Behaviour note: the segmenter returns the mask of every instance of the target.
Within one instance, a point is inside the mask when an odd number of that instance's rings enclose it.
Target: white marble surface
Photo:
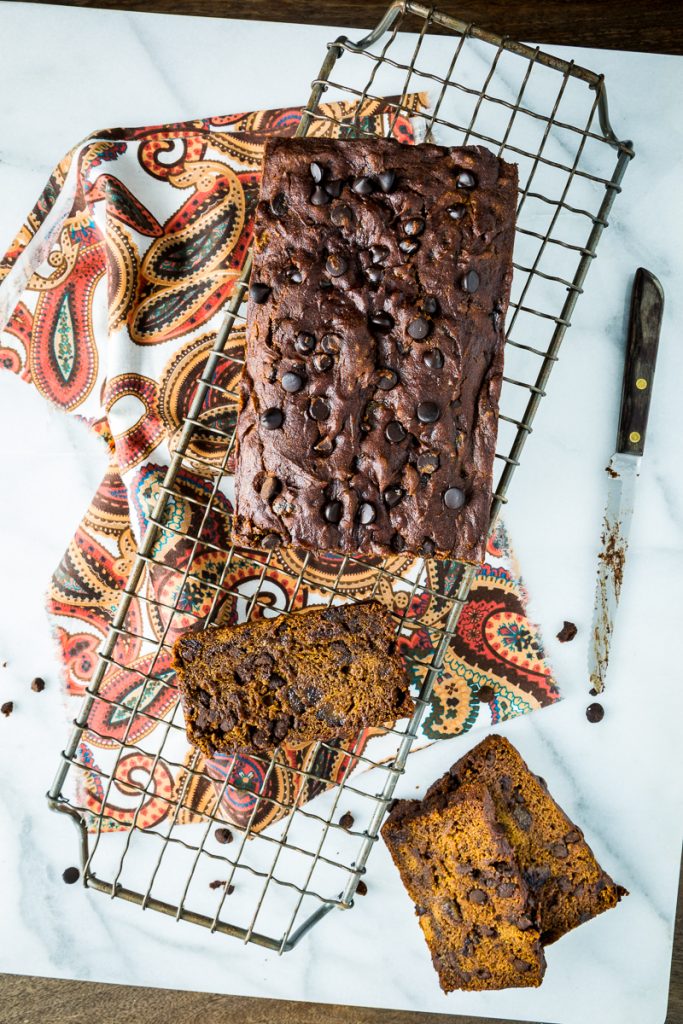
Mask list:
[[[54,653],[42,606],[45,585],[104,469],[104,450],[78,423],[49,409],[36,393],[8,375],[0,375],[0,697],[16,701],[13,718],[0,720],[0,971],[454,1013],[461,1012],[572,1024],[661,1024],[665,1015],[683,815],[681,745],[681,672],[675,646],[681,619],[680,580],[683,576],[683,483],[680,476],[683,293],[680,248],[683,226],[681,191],[683,63],[679,58],[587,51],[572,54],[582,64],[605,72],[616,130],[633,138],[638,152],[613,215],[512,491],[508,520],[566,701],[503,728],[585,830],[605,867],[632,892],[622,905],[549,948],[547,977],[539,991],[441,995],[408,900],[380,842],[370,861],[367,896],[350,912],[332,914],[288,956],[276,956],[63,883],[60,871],[77,858],[73,826],[47,811],[44,798],[74,713],[61,699]],[[326,42],[337,30],[123,14],[0,3],[0,248],[4,249],[62,152],[97,126],[159,122],[304,101]],[[659,275],[668,297],[653,406],[603,724],[593,727],[586,722],[586,651],[607,460],[613,447],[622,359],[627,291],[632,272],[641,263]],[[472,735],[412,756],[400,792],[418,792],[479,737]],[[565,617],[579,625],[577,640],[563,647],[551,639]],[[28,682],[38,672],[49,680],[43,695],[31,693]],[[286,72],[274,73],[283,43]]]

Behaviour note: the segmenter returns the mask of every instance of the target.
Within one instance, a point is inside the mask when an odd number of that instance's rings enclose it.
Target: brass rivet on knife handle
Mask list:
[[[639,267],[635,276],[632,294],[627,346],[622,391],[622,399],[617,444],[617,452],[639,455],[643,454],[658,345],[664,302],[663,290],[657,278],[645,269]]]

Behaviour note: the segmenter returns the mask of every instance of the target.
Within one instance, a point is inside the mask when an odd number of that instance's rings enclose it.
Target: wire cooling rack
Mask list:
[[[248,258],[178,439],[143,542],[48,798],[51,808],[69,814],[80,828],[83,880],[90,887],[165,914],[283,952],[290,949],[331,908],[350,908],[379,828],[423,716],[475,571],[455,562],[438,575],[422,561],[405,574],[398,560],[338,558],[335,573],[322,579],[310,554],[277,563],[278,555],[235,549],[210,525],[230,517],[221,497],[229,487],[234,437],[234,385],[241,360],[244,320],[241,310],[251,269]],[[320,100],[358,100],[358,114],[344,129],[345,137],[362,137],[369,129],[362,112],[367,101],[398,94],[387,130],[404,114],[421,122],[423,138],[449,145],[480,143],[519,165],[520,183],[512,297],[507,325],[506,360],[491,524],[505,500],[614,199],[633,151],[630,143],[619,141],[610,127],[603,76],[411,2],[396,2],[374,31],[356,43],[343,36],[330,44],[297,134],[316,135],[331,116]],[[250,777],[229,757],[209,771],[198,753],[183,761],[184,724],[178,703],[158,701],[155,715],[144,701],[147,691],[175,693],[167,656],[173,636],[194,621],[190,596],[205,595],[201,627],[219,619],[227,599],[240,619],[297,608],[302,593],[315,593],[319,603],[348,599],[340,581],[351,567],[365,579],[364,593],[393,601],[398,635],[420,626],[429,636],[428,655],[407,654],[422,685],[412,721],[345,745],[316,743],[300,761],[278,750],[272,758],[250,758]],[[128,722],[111,740],[113,767],[101,770],[83,753],[82,736],[96,729],[100,711]],[[216,827],[225,822],[223,798],[227,792],[244,802],[244,814],[229,846],[216,842]],[[120,702],[99,691],[111,671],[130,674],[137,682]],[[187,793],[204,785],[207,800],[186,825]],[[126,661],[126,650],[135,640],[153,645],[143,665]],[[427,597],[440,606],[441,615],[429,625],[419,618],[420,598]],[[126,794],[127,811],[112,820],[104,810],[112,793]],[[421,112],[407,107],[409,90],[429,91],[430,104]],[[167,807],[152,826],[146,812],[151,791]],[[158,726],[145,737],[131,735],[131,722],[143,718]],[[183,545],[183,558],[171,565],[164,555],[169,539]],[[100,795],[99,812],[83,799],[84,781]],[[258,832],[253,826],[263,808],[272,810],[272,824]],[[329,788],[325,767],[333,757],[338,764],[337,785]],[[172,788],[158,780],[163,765],[182,780]],[[283,606],[277,582],[286,578],[288,598]],[[342,810],[353,814],[353,825],[341,827]],[[418,26],[417,38],[398,29]],[[199,475],[201,487],[187,484]]]

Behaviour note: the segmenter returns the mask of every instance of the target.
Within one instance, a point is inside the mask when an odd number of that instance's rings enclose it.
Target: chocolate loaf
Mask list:
[[[358,141],[276,139],[268,141],[255,227],[255,251],[249,299],[245,369],[240,386],[234,537],[239,544],[267,550],[282,544],[309,550],[382,555],[403,552],[477,562],[483,559],[490,510],[498,405],[503,365],[504,321],[509,299],[518,171],[482,147],[444,148],[429,144],[407,147],[387,138]]]
[[[410,715],[414,707],[403,662],[395,647],[395,627],[389,610],[377,600],[343,605],[312,607],[291,614],[183,634],[174,645],[174,665],[182,698],[189,741],[210,757],[217,752],[268,752],[278,746],[300,747],[310,743],[352,737],[365,727],[377,727]]]
[[[538,929],[530,918],[530,897],[511,846],[497,824],[493,802],[485,786],[475,784],[462,786],[447,802],[437,798],[399,802],[381,831],[407,891],[413,900],[443,991],[449,992],[455,989],[478,990],[540,986],[546,966]]]

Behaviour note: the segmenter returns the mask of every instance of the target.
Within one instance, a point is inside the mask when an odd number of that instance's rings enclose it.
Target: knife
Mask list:
[[[637,480],[643,454],[664,303],[663,289],[657,278],[647,270],[640,268],[636,271],[633,285],[616,449],[606,469],[608,477],[608,494],[604,517],[598,565],[589,671],[592,692],[600,693],[604,690],[612,635],[622,586]]]

